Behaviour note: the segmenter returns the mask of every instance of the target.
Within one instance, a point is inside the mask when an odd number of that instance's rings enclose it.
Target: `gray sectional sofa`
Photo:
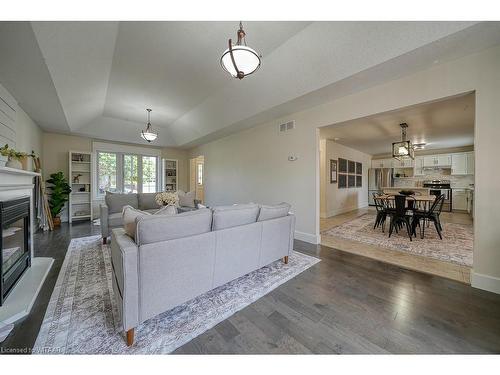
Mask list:
[[[124,206],[128,205],[134,208],[152,213],[156,212],[160,207],[155,200],[156,193],[134,193],[128,194],[107,192],[105,198],[105,204],[100,204],[100,218],[101,232],[104,244],[106,244],[107,240],[111,233],[111,229],[123,226],[122,217],[122,210]],[[178,209],[179,212],[183,212],[195,210],[200,202],[197,200],[193,200],[193,204],[190,206],[180,206]]]
[[[134,328],[149,319],[228,282],[280,259],[288,264],[288,257],[292,249],[295,218],[289,211],[290,206],[286,204],[274,206],[261,206],[254,204],[247,204],[201,209],[171,216],[155,215],[142,217],[136,220],[137,225],[135,240],[128,236],[122,228],[112,229],[111,253],[113,272],[112,283],[128,345],[132,345],[134,340]]]

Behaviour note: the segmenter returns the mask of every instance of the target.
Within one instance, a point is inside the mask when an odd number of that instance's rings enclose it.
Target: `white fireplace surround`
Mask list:
[[[41,175],[37,173],[5,167],[0,167],[0,201],[9,200],[17,198],[30,196],[30,215],[31,221],[30,226],[31,262],[31,266],[23,275],[0,308],[0,327],[5,324],[11,324],[28,315],[33,305],[47,275],[53,263],[53,258],[41,257],[34,257],[34,248],[33,233],[37,228],[35,224],[33,208],[33,177]]]

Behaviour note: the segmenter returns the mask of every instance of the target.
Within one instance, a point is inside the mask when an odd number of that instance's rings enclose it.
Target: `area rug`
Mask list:
[[[472,266],[473,248],[473,229],[472,225],[449,223],[443,223],[442,241],[440,239],[432,223],[425,230],[425,236],[422,240],[419,234],[410,242],[406,230],[399,231],[399,233],[393,233],[389,239],[388,234],[389,222],[386,222],[386,230],[383,234],[380,227],[373,229],[375,219],[375,215],[368,213],[337,226],[322,232],[323,236],[332,236],[376,246],[388,248],[395,250],[467,266]]]
[[[47,309],[39,334],[33,349],[34,354],[156,354],[169,353],[237,312],[320,261],[320,259],[293,251],[289,258],[289,264],[278,261],[215,289],[145,322],[136,328],[136,339],[133,346],[127,347],[120,327],[111,281],[111,270],[110,249],[108,245],[102,245],[100,236],[72,239]]]

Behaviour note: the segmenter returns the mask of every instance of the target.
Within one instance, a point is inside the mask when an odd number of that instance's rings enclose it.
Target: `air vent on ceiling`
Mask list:
[[[279,134],[283,134],[295,129],[295,121],[290,121],[286,123],[284,123],[279,125],[278,130],[279,128]]]

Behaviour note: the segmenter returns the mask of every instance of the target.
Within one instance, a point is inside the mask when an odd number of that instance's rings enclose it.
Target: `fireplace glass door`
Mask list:
[[[22,275],[30,265],[29,232],[29,198],[23,198],[15,200],[0,202],[0,219],[2,231],[2,237],[0,243],[0,258],[2,266],[0,304],[1,305]]]

